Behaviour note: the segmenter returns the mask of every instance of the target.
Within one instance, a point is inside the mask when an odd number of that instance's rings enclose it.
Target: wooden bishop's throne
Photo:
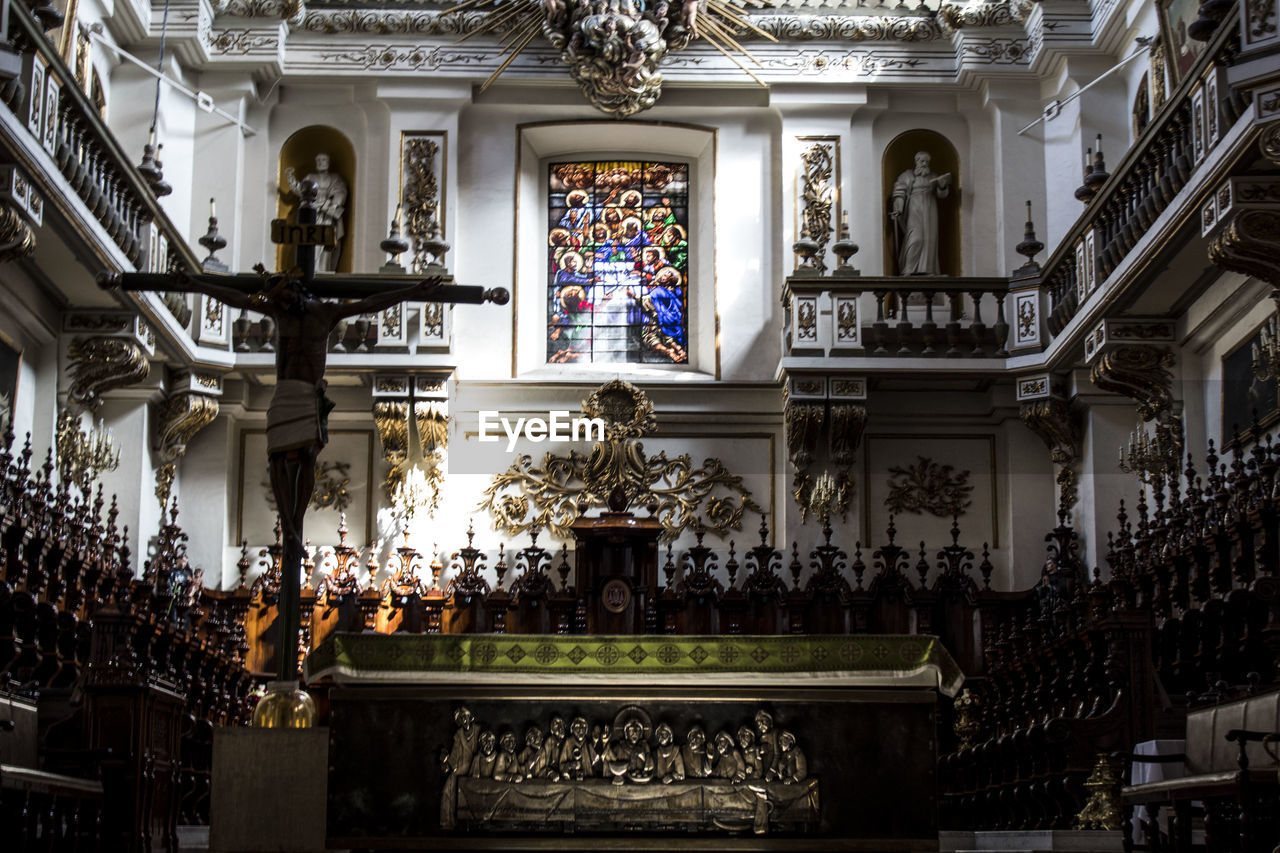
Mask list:
[[[654,514],[657,504],[650,506],[650,517],[640,517],[628,510],[631,500],[624,487],[618,486],[609,494],[605,510],[595,517],[587,517],[585,502],[579,505],[579,517],[571,526],[576,552],[576,586],[580,590],[586,611],[586,631],[592,634],[636,634],[657,632],[658,562],[658,540],[663,531],[662,524]]]

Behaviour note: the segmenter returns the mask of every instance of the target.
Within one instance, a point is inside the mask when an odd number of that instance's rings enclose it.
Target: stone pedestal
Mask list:
[[[325,850],[326,781],[328,772],[328,728],[292,730],[240,728],[218,728],[214,740],[209,850],[224,853],[305,853]]]

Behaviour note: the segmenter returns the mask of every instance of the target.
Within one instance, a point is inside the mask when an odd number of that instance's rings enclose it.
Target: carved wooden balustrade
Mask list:
[[[904,356],[988,358],[1005,358],[1010,328],[1005,315],[1009,281],[1003,278],[933,278],[855,277],[835,275],[816,277],[792,277],[787,280],[783,295],[786,327],[785,356],[835,358],[853,356]]]
[[[1057,336],[1074,316],[1080,304],[1119,266],[1179,193],[1246,108],[1245,99],[1228,85],[1225,70],[1240,47],[1240,36],[1234,13],[1229,15],[1177,89],[1115,167],[1043,267],[1040,287],[1050,295],[1050,310],[1046,323],[1050,334]]]
[[[890,523],[887,544],[865,550],[856,542],[852,562],[843,547],[832,543],[833,529],[823,528],[824,542],[802,557],[797,543],[787,552],[768,545],[769,530],[762,525],[759,544],[740,553],[732,540],[727,551],[715,551],[700,542],[681,553],[668,546],[661,567],[662,583],[645,593],[644,632],[654,634],[924,633],[939,635],[967,674],[983,672],[981,639],[1029,594],[991,591],[989,552],[984,548],[979,559],[959,542],[959,526],[952,526],[952,543],[936,551],[897,544],[897,529]],[[388,574],[378,581],[379,566],[347,542],[345,529],[339,529],[340,545],[320,550],[306,571],[301,608],[300,658],[335,631],[442,633],[588,633],[588,600],[574,585],[570,553],[565,545],[554,553],[534,543],[511,556],[502,546],[490,568],[486,555],[470,543],[453,554],[448,581],[440,557],[430,560],[406,542],[388,559]],[[250,597],[246,626],[251,670],[264,673],[274,666],[276,613],[281,549],[278,544],[259,552],[266,570],[246,588]],[[254,566],[246,548],[241,562],[242,578]]]
[[[943,826],[973,829],[1068,828],[1084,800],[1082,784],[1098,754],[1132,750],[1133,744],[1152,737],[1180,737],[1190,697],[1248,682],[1250,691],[1280,689],[1280,517],[1276,492],[1280,447],[1269,436],[1246,451],[1237,438],[1229,460],[1219,458],[1211,443],[1203,478],[1189,457],[1182,476],[1161,478],[1139,494],[1134,518],[1121,503],[1116,534],[1109,536],[1109,581],[1073,582],[1065,593],[1047,585],[1045,594],[1028,600],[1020,616],[997,627],[984,678],[971,680],[956,707],[956,731],[963,744],[942,758]]]
[[[144,179],[105,124],[99,110],[84,91],[84,86],[45,35],[43,26],[26,4],[8,4],[8,32],[12,48],[22,57],[23,72],[0,87],[0,98],[26,133],[26,138],[9,141],[10,152],[29,174],[50,182],[60,175],[71,192],[57,186],[55,195],[81,199],[89,217],[100,225],[110,240],[136,268],[162,272],[173,262],[197,270],[200,263],[161,208]]]
[[[66,475],[57,478],[52,456],[33,471],[30,440],[15,454],[9,432],[0,459],[0,683],[16,682],[40,698],[42,769],[65,776],[101,780],[103,791],[102,824],[91,829],[112,844],[132,845],[145,838],[171,847],[177,822],[207,822],[213,726],[248,723],[254,683],[245,669],[243,623],[249,595],[204,591],[198,570],[189,565],[175,507],[160,529],[142,578],[133,578],[126,530],[117,529],[115,501],[106,511],[101,486],[95,495],[81,494]]]

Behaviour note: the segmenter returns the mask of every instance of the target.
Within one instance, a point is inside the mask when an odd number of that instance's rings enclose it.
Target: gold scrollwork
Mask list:
[[[149,375],[149,363],[144,350],[134,339],[124,337],[94,336],[74,340],[68,348],[69,372],[71,380],[70,395],[73,400],[83,406],[94,409],[101,405],[101,395],[110,390],[139,382]]]
[[[583,415],[605,421],[605,440],[596,442],[588,456],[573,450],[566,457],[548,452],[536,466],[531,456],[520,456],[505,472],[495,475],[478,506],[492,515],[495,527],[513,534],[546,528],[559,538],[567,538],[582,506],[648,505],[664,527],[663,540],[673,541],[683,530],[696,524],[717,537],[741,528],[745,511],[764,514],[738,476],[728,471],[718,459],[708,458],[697,468],[687,454],[669,458],[665,452],[647,456],[639,439],[656,427],[652,404],[644,393],[631,384],[617,379],[598,388],[582,404]]]
[[[831,142],[817,142],[800,154],[804,169],[803,174],[802,196],[803,206],[802,219],[807,236],[818,244],[814,259],[815,267],[822,273],[827,269],[824,258],[826,246],[834,232],[833,211],[833,202],[836,189],[833,179],[834,173],[834,154],[835,144]]]
[[[413,272],[420,275],[431,260],[425,244],[439,235],[439,184],[436,175],[436,161],[440,148],[439,143],[428,137],[411,137],[406,140],[404,156],[406,173],[404,191],[405,221],[405,234],[413,240]]]
[[[1242,210],[1235,215],[1225,229],[1211,244],[1208,251],[1210,261],[1221,268],[1254,276],[1280,288],[1280,212],[1272,210]]]
[[[17,260],[31,255],[34,251],[36,243],[35,236],[28,222],[18,211],[8,204],[0,205],[0,263]]]
[[[1025,425],[1044,441],[1051,453],[1051,459],[1056,464],[1065,465],[1079,457],[1080,450],[1081,430],[1079,420],[1073,416],[1066,401],[1058,398],[1047,398],[1024,402],[1021,406],[1020,416]]]
[[[176,473],[176,461],[185,455],[187,445],[194,436],[217,417],[219,410],[218,399],[206,395],[186,392],[171,395],[161,406],[157,422],[157,444],[164,462],[156,472],[155,494],[162,508],[167,507]]]
[[[807,469],[812,462],[825,421],[826,412],[824,404],[813,404],[788,402],[784,411],[784,422],[787,447],[791,462],[800,471]]]
[[[1172,376],[1170,371],[1175,359],[1173,353],[1151,345],[1139,344],[1125,344],[1104,353],[1091,368],[1091,380],[1096,387],[1128,397],[1136,401],[1138,412],[1143,421],[1150,422],[1170,410],[1172,403]]]

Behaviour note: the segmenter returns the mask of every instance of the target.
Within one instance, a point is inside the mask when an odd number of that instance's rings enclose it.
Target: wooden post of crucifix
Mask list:
[[[296,224],[276,219],[272,227],[273,243],[296,246],[296,267],[281,273],[269,273],[260,263],[253,274],[225,275],[176,271],[165,274],[143,273],[101,274],[98,279],[99,286],[134,291],[171,291],[204,293],[231,307],[253,310],[272,317],[276,325],[276,387],[267,412],[267,437],[271,484],[279,510],[283,534],[282,572],[279,608],[278,680],[293,681],[297,678],[296,646],[299,629],[300,570],[304,556],[303,521],[314,487],[316,459],[327,440],[327,416],[334,404],[324,396],[324,376],[329,334],[343,318],[380,311],[403,301],[507,304],[508,290],[444,284],[439,276],[388,289],[390,277],[333,276],[315,280],[315,248],[333,242],[333,225],[316,225],[314,182],[305,181]],[[329,301],[324,297],[354,301]]]

